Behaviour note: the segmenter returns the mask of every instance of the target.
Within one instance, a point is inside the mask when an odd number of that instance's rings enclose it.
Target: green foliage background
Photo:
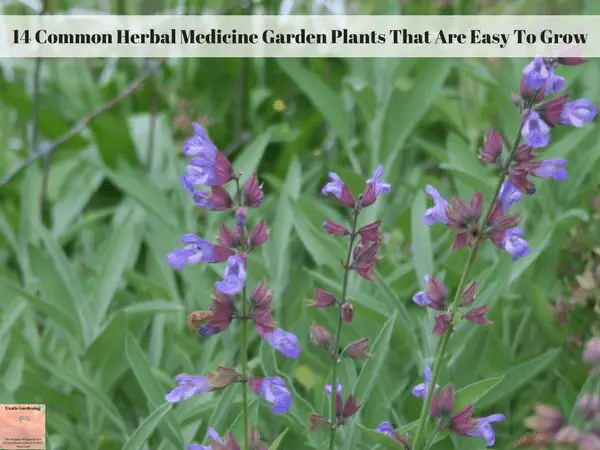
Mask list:
[[[266,404],[253,399],[250,409],[264,439],[271,442],[282,433],[279,449],[323,448],[324,435],[304,433],[308,411],[327,412],[323,388],[331,376],[325,355],[308,341],[308,328],[314,320],[333,329],[333,315],[305,308],[315,285],[339,294],[344,246],[319,228],[325,218],[344,222],[343,211],[317,194],[329,170],[337,171],[357,193],[380,161],[394,192],[369,209],[366,220],[380,218],[389,237],[378,268],[381,282],[351,281],[349,293],[355,307],[355,323],[344,328],[343,342],[365,336],[375,339],[372,358],[366,363],[343,362],[340,378],[347,392],[353,390],[364,404],[359,418],[344,429],[339,448],[395,448],[388,439],[368,430],[384,419],[412,433],[421,403],[409,394],[425,362],[432,363],[437,339],[431,336],[432,318],[410,301],[428,271],[441,274],[449,287],[456,286],[467,253],[450,251],[450,233],[442,227],[425,228],[420,220],[427,203],[422,187],[432,183],[446,196],[479,190],[489,199],[497,175],[477,161],[476,152],[485,130],[494,125],[510,141],[518,128],[518,111],[510,104],[510,92],[517,90],[525,60],[368,59],[328,60],[169,60],[130,98],[101,114],[89,126],[54,152],[45,171],[41,158],[0,189],[0,403],[46,403],[49,449],[175,449],[204,439],[207,426],[240,434],[240,391],[237,386],[220,394],[195,397],[173,408],[162,400],[177,373],[201,374],[239,361],[237,328],[203,342],[185,327],[186,314],[209,306],[211,284],[222,274],[222,267],[193,267],[176,274],[166,263],[165,254],[179,246],[178,236],[189,231],[211,238],[226,215],[200,212],[178,182],[185,163],[179,151],[194,119],[205,125],[215,143],[230,154],[236,168],[247,174],[257,169],[265,185],[266,203],[250,221],[266,218],[272,231],[269,242],[250,259],[250,286],[264,276],[275,291],[276,317],[281,327],[298,335],[304,350],[298,361],[285,360],[253,337],[249,367],[256,374],[280,374],[294,387],[294,405],[289,415],[274,417]],[[597,322],[593,301],[580,305],[568,326],[557,326],[551,305],[557,298],[570,296],[571,285],[587,276],[589,292],[598,288],[589,274],[597,260],[599,236],[593,201],[597,195],[600,152],[597,124],[580,129],[556,129],[544,157],[568,157],[569,179],[562,183],[540,180],[538,193],[517,205],[534,254],[516,263],[489,245],[481,252],[472,274],[482,284],[477,302],[490,306],[493,327],[460,326],[451,342],[451,360],[441,379],[463,389],[459,401],[476,401],[477,416],[500,411],[508,420],[497,426],[497,448],[505,448],[525,432],[522,423],[535,400],[555,405],[569,414],[582,387],[591,388],[574,335],[585,341]],[[41,63],[39,95],[34,93],[34,61],[3,61],[0,79],[0,174],[19,166],[31,152],[32,111],[36,111],[40,143],[59,137],[81,118],[120,92],[148,67],[148,61],[114,60],[46,60]],[[596,1],[497,2],[451,1],[437,11],[437,2],[366,2],[344,8],[365,13],[539,12],[600,13]],[[600,62],[592,61],[581,68],[562,68],[568,91],[600,103]],[[156,2],[149,11],[236,12],[239,4],[171,4]],[[484,441],[444,439],[434,449],[482,449]],[[147,12],[145,4],[114,2],[103,6],[114,12]],[[55,1],[47,5],[50,12],[97,9],[99,5],[68,5]],[[5,5],[6,13],[30,12],[24,4]],[[251,7],[277,13],[281,5],[272,2]],[[311,11],[310,5],[295,2],[293,12]]]

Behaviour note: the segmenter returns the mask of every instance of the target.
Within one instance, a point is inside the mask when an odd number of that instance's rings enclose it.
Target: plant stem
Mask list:
[[[248,433],[249,426],[248,419],[249,421],[248,404],[248,396],[247,391],[248,387],[247,372],[247,319],[246,315],[247,297],[245,286],[242,292],[242,313],[241,348],[242,355],[241,368],[243,375],[242,389],[243,409],[244,439],[244,450],[249,450]]]
[[[354,210],[352,227],[348,247],[348,251],[346,261],[344,267],[344,272],[342,286],[342,293],[340,302],[338,305],[339,314],[334,348],[335,354],[332,354],[332,380],[331,384],[332,388],[331,397],[331,421],[332,425],[331,430],[329,446],[329,450],[334,450],[336,428],[336,406],[337,384],[337,366],[339,362],[338,350],[341,337],[341,332],[343,323],[341,307],[346,301],[347,291],[347,287],[349,278],[350,268],[349,268],[352,256],[353,245],[357,235],[356,231],[358,219],[360,212],[360,197]]]
[[[249,450],[249,438],[248,434],[249,426],[248,397],[247,350],[247,322],[248,318],[247,309],[247,291],[245,283],[242,292],[241,316],[240,319],[242,323],[241,330],[241,353],[242,389],[243,417],[244,434],[243,445],[243,450]],[[244,231],[244,225],[239,225],[241,247],[245,253],[248,249],[247,238]],[[236,195],[239,207],[242,207],[242,192],[240,185],[239,176],[235,176],[236,190]]]
[[[436,357],[427,395],[422,407],[417,430],[412,448],[414,450],[419,450],[419,445],[428,419],[428,415],[434,390],[439,377],[444,360],[450,338],[455,326],[456,318],[455,316],[459,306],[460,300],[479,247],[482,237],[482,233],[486,226],[489,217],[500,193],[501,188],[517,150],[521,140],[521,132],[524,122],[523,118],[508,157],[504,165],[493,196],[488,206],[487,210],[480,223],[479,228],[480,232],[475,239],[470,248],[468,258],[464,268],[452,302],[449,310],[452,320],[448,329],[443,335]]]

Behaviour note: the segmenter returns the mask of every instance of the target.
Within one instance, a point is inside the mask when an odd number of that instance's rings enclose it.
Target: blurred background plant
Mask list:
[[[409,392],[421,378],[419,368],[436,354],[431,321],[409,300],[422,286],[424,273],[440,273],[448,286],[456,286],[467,253],[450,253],[450,232],[421,226],[426,203],[421,187],[428,183],[465,197],[475,189],[489,197],[496,181],[475,158],[485,130],[494,125],[502,134],[512,134],[519,123],[509,96],[518,83],[526,60],[365,59],[337,60],[167,60],[159,66],[146,60],[87,60],[1,61],[0,84],[0,403],[46,403],[49,449],[174,449],[204,438],[208,424],[223,433],[241,427],[237,390],[194,398],[174,408],[163,403],[174,373],[201,373],[236,361],[234,332],[204,342],[184,324],[187,313],[210,305],[210,286],[221,275],[211,267],[188,268],[176,275],[166,264],[165,254],[177,246],[181,229],[216,237],[218,222],[190,203],[178,180],[185,163],[180,153],[183,140],[191,135],[191,120],[201,122],[220,149],[246,174],[259,168],[266,195],[264,211],[272,230],[269,242],[253,256],[250,286],[268,274],[279,326],[298,335],[305,350],[298,361],[287,361],[257,340],[251,342],[250,368],[253,372],[283,375],[293,388],[294,402],[289,414],[273,418],[264,402],[251,403],[263,440],[269,443],[287,429],[279,449],[322,448],[326,433],[305,434],[308,411],[327,412],[323,387],[330,379],[328,360],[309,343],[308,329],[313,320],[334,329],[333,318],[306,306],[316,285],[340,295],[339,245],[319,228],[325,219],[341,222],[341,210],[317,197],[329,170],[337,172],[356,193],[380,161],[395,191],[372,207],[372,217],[381,218],[386,235],[376,284],[353,279],[347,292],[355,307],[353,326],[346,339],[372,338],[371,357],[367,362],[345,362],[338,371],[341,383],[365,403],[344,431],[344,449],[383,448],[392,441],[371,429],[387,419],[403,433],[413,433],[421,402]],[[493,328],[459,327],[451,344],[450,370],[441,382],[467,388],[462,397],[475,403],[478,413],[502,412],[508,420],[496,427],[498,448],[504,448],[528,431],[523,423],[535,400],[571,412],[590,372],[582,362],[582,344],[598,331],[599,194],[600,142],[596,123],[579,130],[557,131],[544,157],[568,157],[569,180],[561,183],[546,181],[521,213],[533,254],[516,263],[493,249],[483,249],[471,275],[482,283],[478,298],[489,307]],[[598,1],[361,1],[170,2],[48,1],[44,12],[181,13],[431,13],[600,13]],[[577,70],[564,68],[570,93],[600,103],[600,63],[593,60]],[[442,440],[432,448],[478,450],[484,443],[476,439]],[[41,12],[42,2],[2,2],[5,14]],[[68,140],[61,139],[77,122],[102,109]],[[47,160],[34,152],[54,149]]]

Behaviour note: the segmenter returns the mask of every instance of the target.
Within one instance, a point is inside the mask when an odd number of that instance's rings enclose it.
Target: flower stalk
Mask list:
[[[247,321],[250,318],[247,313],[247,289],[245,284],[242,291],[241,306],[241,314],[238,318],[241,322],[241,334],[240,343],[241,349],[242,393],[243,423],[244,427],[243,450],[249,450],[249,424],[248,401],[248,373],[247,362],[248,358],[247,329]],[[248,252],[248,243],[245,235],[243,223],[239,227],[240,242],[242,243],[242,252]],[[239,176],[235,176],[236,192],[236,196],[238,200],[238,204],[242,205],[242,191],[239,180]]]
[[[419,446],[422,435],[429,416],[428,415],[434,390],[439,377],[450,339],[453,329],[460,319],[459,312],[460,301],[478,251],[483,236],[479,232],[471,244],[467,261],[465,265],[451,305],[449,314],[452,318],[448,331],[443,334],[435,360],[433,371],[426,398],[423,404],[415,437],[412,449],[419,450]],[[511,164],[521,141],[521,132],[524,122],[523,118],[510,152],[506,161],[502,168],[496,188],[487,210],[480,223],[479,230],[484,230],[489,218],[496,203]],[[427,444],[424,449],[430,448]]]
[[[344,272],[343,276],[341,300],[338,305],[339,309],[338,323],[332,353],[332,371],[331,386],[337,386],[337,367],[340,361],[339,353],[341,334],[343,323],[342,306],[346,301],[347,291],[353,247],[356,238],[358,234],[356,229],[360,212],[360,205],[361,199],[359,198],[353,211],[353,219],[348,246],[347,257],[343,268]],[[331,395],[331,411],[330,415],[331,419],[331,423],[335,424],[336,416],[336,395]],[[334,450],[335,438],[337,427],[332,425],[330,435],[329,450]]]

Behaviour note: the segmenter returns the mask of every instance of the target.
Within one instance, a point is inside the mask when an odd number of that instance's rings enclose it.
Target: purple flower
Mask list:
[[[526,144],[530,147],[535,148],[539,148],[548,145],[550,138],[550,128],[544,121],[537,112],[532,110],[528,113],[523,125],[521,132]]]
[[[425,382],[417,385],[413,388],[412,392],[413,396],[415,396],[424,399],[426,398],[429,389],[432,373],[430,367],[426,365],[424,368],[424,374]],[[435,387],[436,391],[439,387],[436,383]]]
[[[553,66],[549,70],[549,75],[546,84],[545,94],[548,95],[548,94],[557,93],[561,92],[564,88],[565,84],[565,78],[557,75],[555,75],[555,70]]]
[[[412,298],[413,302],[417,304],[418,306],[423,307],[428,306],[431,302],[428,296],[426,291],[418,291]],[[424,279],[426,284],[430,284],[430,276],[429,274],[425,274]]]
[[[292,400],[291,394],[282,378],[275,376],[276,377],[254,378],[250,380],[250,385],[255,392],[262,397],[269,403],[273,405],[272,412],[276,414],[283,414],[289,411]]]
[[[376,426],[375,431],[389,436],[394,438],[396,434],[394,429],[390,423],[387,421],[383,421],[385,422],[382,422]]]
[[[197,264],[201,262],[210,263],[214,263],[223,261],[229,257],[233,253],[226,248],[213,245],[212,243],[193,234],[184,234],[180,240],[186,246],[182,249],[173,251],[167,254],[167,258],[169,265],[175,269],[182,269],[186,264],[190,265]]]
[[[192,124],[195,135],[186,141],[183,148],[183,152],[186,156],[193,157],[186,167],[186,173],[181,179],[182,183],[187,190],[194,194],[195,186],[206,185],[213,186],[226,184],[231,178],[231,164],[223,154],[219,152],[208,136],[205,130],[197,123]]]
[[[425,273],[424,280],[427,286],[426,290],[417,292],[412,299],[417,305],[423,307],[428,306],[433,309],[441,311],[446,309],[444,303],[447,296],[447,290],[444,285],[443,282],[436,277]]]
[[[297,337],[291,333],[275,327],[274,331],[264,334],[263,338],[267,341],[268,344],[287,358],[293,359],[298,358],[301,352],[301,348],[299,347]]]
[[[207,431],[208,437],[214,442],[222,444],[225,444],[221,437],[218,434],[214,428],[209,427]],[[205,445],[193,443],[189,445],[187,450],[212,450],[212,445]]]
[[[375,188],[375,192],[377,196],[391,192],[391,185],[381,179],[384,170],[384,166],[379,164],[373,174],[372,178],[367,180],[367,184],[373,184]]]
[[[339,176],[334,172],[329,172],[330,181],[324,185],[324,186],[321,190],[321,195],[334,195],[340,202],[342,204],[349,207],[354,207],[354,200],[349,190],[345,184]]]
[[[330,395],[332,394],[332,386],[331,384],[327,384],[326,386],[325,384],[324,390],[325,394]],[[341,394],[343,389],[341,383],[339,383],[339,380],[337,381],[336,392]]]
[[[343,189],[345,185],[341,178],[334,172],[329,172],[329,176],[330,180],[321,190],[321,195],[327,195],[331,194],[332,195],[339,199],[341,197]]]
[[[224,279],[215,283],[215,285],[219,291],[227,295],[234,295],[240,292],[244,288],[246,277],[246,271],[244,259],[239,255],[232,255],[227,260],[227,265],[224,272]]]
[[[516,227],[506,231],[503,240],[503,246],[506,251],[512,255],[512,260],[515,261],[530,254],[530,248],[528,243],[524,238],[524,232],[520,227]]]
[[[187,400],[193,396],[209,392],[211,389],[208,378],[203,376],[196,376],[185,374],[180,374],[175,377],[175,380],[180,384],[176,387],[165,396],[165,400],[169,403],[177,403],[183,400]]]
[[[597,113],[597,108],[587,99],[578,99],[574,101],[567,103],[564,107],[560,115],[560,123],[566,125],[577,127],[581,127],[594,119]]]
[[[188,445],[187,450],[211,450],[211,447],[200,444],[194,443],[192,443]]]
[[[495,442],[495,433],[492,427],[491,423],[497,423],[501,422],[505,420],[505,416],[501,414],[494,414],[483,418],[479,418],[475,419],[476,423],[474,428],[468,432],[468,436],[478,437],[482,437],[485,441],[487,447],[493,446]]]
[[[434,200],[434,206],[426,210],[423,219],[424,224],[429,226],[439,222],[447,225],[448,221],[446,210],[448,203],[439,193],[432,185],[426,185],[425,192]]]
[[[232,205],[232,200],[227,191],[221,186],[212,186],[210,192],[200,190],[192,193],[193,199],[197,205],[203,208],[216,211],[228,210]]]
[[[198,156],[207,159],[214,159],[218,150],[206,133],[205,129],[198,123],[195,122],[191,124],[195,134],[184,143],[183,152],[186,156],[191,157]]]
[[[551,159],[547,160],[539,161],[539,166],[532,170],[533,175],[543,178],[551,178],[555,180],[564,181],[567,177],[567,171],[565,167],[568,161],[564,159]]]
[[[366,186],[361,196],[361,207],[367,207],[373,204],[377,199],[379,195],[386,194],[391,191],[391,185],[387,183],[381,179],[384,169],[383,165],[379,165],[374,172],[373,177],[367,180]]]
[[[498,199],[502,206],[502,210],[505,212],[514,204],[521,200],[522,194],[518,188],[517,189],[511,181],[507,180],[503,182],[503,183],[499,192]]]
[[[544,86],[551,74],[543,58],[541,57],[537,57],[525,67],[523,71],[524,78],[523,79],[526,85],[530,89],[538,89]]]

